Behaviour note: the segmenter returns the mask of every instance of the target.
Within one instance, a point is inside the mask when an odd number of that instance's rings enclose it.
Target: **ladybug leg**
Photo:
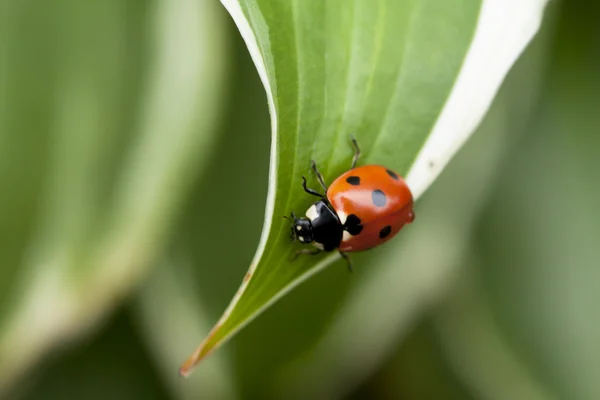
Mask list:
[[[307,187],[307,181],[305,177],[304,176],[302,177],[303,181],[302,185],[304,190],[304,191],[312,195],[322,198],[324,198],[324,196],[316,191]]]
[[[292,260],[294,260],[300,255],[316,255],[322,252],[322,250],[318,249],[301,249],[296,252],[293,257]]]
[[[349,271],[352,272],[353,272],[353,263],[350,257],[348,254],[341,251],[339,251],[339,254],[344,258],[347,263]]]
[[[317,177],[317,179],[320,184],[325,191],[326,193],[327,189],[327,186],[324,181],[324,179],[322,175],[318,170],[316,166],[316,164],[314,160],[311,160],[311,167],[315,173]]]
[[[352,134],[351,136],[351,140],[353,144],[355,152],[353,158],[352,162],[351,169],[354,169],[355,168],[359,158],[360,154],[360,149],[356,140],[354,136]]]

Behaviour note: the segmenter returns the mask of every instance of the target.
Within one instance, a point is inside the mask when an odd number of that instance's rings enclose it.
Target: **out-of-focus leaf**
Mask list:
[[[166,400],[171,398],[152,363],[135,328],[127,306],[119,309],[107,320],[107,324],[94,332],[88,340],[84,340],[56,357],[53,356],[43,360],[33,374],[28,375],[22,384],[14,386],[2,399],[37,400],[84,399],[88,400],[121,399]]]
[[[440,341],[449,364],[470,390],[474,398],[495,399],[499,400],[506,399],[549,400],[561,398],[552,395],[551,391],[537,380],[537,376],[528,367],[510,345],[506,341],[494,321],[493,315],[479,290],[470,279],[469,274],[464,274],[461,284],[454,288],[450,296],[446,298],[443,305],[436,310],[434,319]]]
[[[599,5],[582,2],[563,2],[555,51],[549,63],[551,68],[546,77],[542,101],[528,129],[529,134],[521,141],[504,167],[504,178],[497,187],[497,193],[478,232],[482,280],[494,319],[510,345],[544,385],[550,388],[557,398],[600,399],[600,321],[597,310],[600,299],[600,248],[597,241],[600,236],[600,188],[598,184],[600,133],[600,79],[598,72],[600,65],[600,30],[596,20]]]
[[[11,1],[3,8],[3,41],[8,56],[0,62],[3,80],[0,147],[1,187],[15,187],[2,193],[2,275],[2,313],[0,335],[0,387],[5,387],[53,345],[89,327],[136,282],[162,248],[162,243],[192,178],[200,171],[211,149],[212,135],[224,73],[220,27],[222,20],[213,18],[214,6],[204,1],[182,0],[147,3],[114,1],[87,3],[66,0],[33,6],[29,2]]]
[[[354,132],[363,150],[362,162],[383,164],[405,175],[416,197],[420,196],[479,123],[507,71],[538,28],[545,1],[520,2],[463,0],[459,3],[395,0],[342,2],[257,0],[224,2],[246,42],[266,89],[270,107],[273,133],[269,192],[263,234],[255,259],[230,306],[205,340],[182,366],[181,373],[187,375],[195,364],[292,288],[335,260],[337,255],[319,259],[303,258],[292,264],[289,259],[297,249],[289,244],[289,225],[280,217],[292,211],[301,212],[311,203],[300,188],[301,174],[310,175],[310,159],[317,161],[328,182],[348,167],[352,151],[348,137]]]
[[[154,270],[145,284],[145,289],[140,296],[137,309],[140,313],[141,329],[156,360],[155,364],[162,374],[174,397],[178,399],[236,399],[236,386],[233,380],[232,367],[223,357],[216,357],[207,363],[198,367],[198,380],[183,382],[175,372],[180,362],[179,354],[186,352],[186,346],[195,341],[198,335],[209,329],[209,313],[200,306],[203,302],[197,293],[190,267],[189,262],[181,257],[173,257],[171,262],[166,262]]]
[[[218,145],[211,157],[214,161],[196,181],[189,197],[184,205],[166,256],[140,287],[135,303],[141,329],[141,336],[145,338],[156,367],[160,370],[174,397],[181,398],[219,398],[234,399],[240,392],[235,373],[238,363],[228,351],[220,352],[199,367],[194,379],[182,381],[175,371],[182,358],[197,343],[198,337],[210,329],[209,322],[214,320],[226,305],[237,284],[237,277],[244,273],[245,266],[252,257],[261,225],[269,162],[269,134],[269,117],[262,87],[241,37],[233,34],[228,57],[231,61],[223,111],[224,119],[219,125]],[[213,3],[220,12],[218,17],[228,20],[229,16],[219,3]],[[231,178],[239,175],[243,170],[243,179],[238,179],[233,186]],[[236,32],[234,24],[230,24],[228,35]]]
[[[355,397],[355,393],[366,393],[360,398],[395,399],[433,399],[456,400],[476,400],[464,384],[448,366],[441,347],[437,340],[434,324],[429,319],[425,318],[418,322],[391,357],[385,360],[381,368],[354,392],[351,397]],[[426,312],[424,318],[430,313]]]

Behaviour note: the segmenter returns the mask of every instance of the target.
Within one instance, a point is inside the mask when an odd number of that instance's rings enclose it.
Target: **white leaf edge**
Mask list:
[[[540,25],[547,0],[483,0],[478,22],[472,42],[451,93],[429,137],[409,170],[406,180],[416,200],[424,193],[478,126],[491,104],[506,74],[538,30]],[[278,160],[277,147],[277,114],[272,90],[265,64],[254,34],[238,0],[220,0],[241,33],[266,91],[271,121],[271,147],[268,189],[263,229],[256,253],[247,273],[250,279],[244,280],[227,308],[211,332],[186,361],[179,372],[186,377],[200,359],[199,355],[213,332],[218,329],[229,316],[247,287],[264,252],[271,227],[274,210]],[[231,331],[209,352],[213,351],[288,292],[338,259],[337,253],[325,258],[281,290],[250,317]]]
[[[514,63],[540,27],[547,0],[484,0],[473,40],[453,89],[428,139],[411,167],[407,176],[407,182],[416,199],[421,196],[478,126],[491,104],[504,78]]]

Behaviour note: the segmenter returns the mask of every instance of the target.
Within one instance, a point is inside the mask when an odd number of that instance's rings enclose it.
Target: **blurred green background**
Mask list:
[[[600,399],[600,212],[600,25],[600,5],[582,0],[551,2],[541,31],[511,71],[483,124],[417,205],[417,221],[390,246],[357,257],[354,275],[337,263],[293,291],[203,363],[188,381],[177,377],[177,366],[196,346],[227,305],[251,261],[261,231],[267,185],[270,131],[265,92],[235,26],[219,3],[206,0],[97,2],[8,0],[0,7],[0,322],[0,396],[9,399],[268,399],[272,398],[413,399]]]

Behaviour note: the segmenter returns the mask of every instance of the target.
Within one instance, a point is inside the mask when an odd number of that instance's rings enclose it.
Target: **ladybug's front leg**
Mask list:
[[[321,194],[314,190],[307,187],[307,181],[305,177],[303,176],[302,175],[302,179],[303,181],[302,186],[305,192],[315,196],[319,197],[323,199],[325,196]]]
[[[353,263],[350,257],[347,253],[340,251],[339,252],[339,253],[346,261],[350,272],[353,272]]]
[[[324,179],[320,172],[318,170],[316,166],[316,164],[314,160],[311,160],[311,167],[315,173],[317,177],[317,179],[320,184],[325,191],[326,193],[327,191],[327,186],[324,181]]]
[[[296,252],[293,257],[292,260],[294,260],[300,255],[316,255],[321,253],[322,251],[319,249],[301,249]]]

